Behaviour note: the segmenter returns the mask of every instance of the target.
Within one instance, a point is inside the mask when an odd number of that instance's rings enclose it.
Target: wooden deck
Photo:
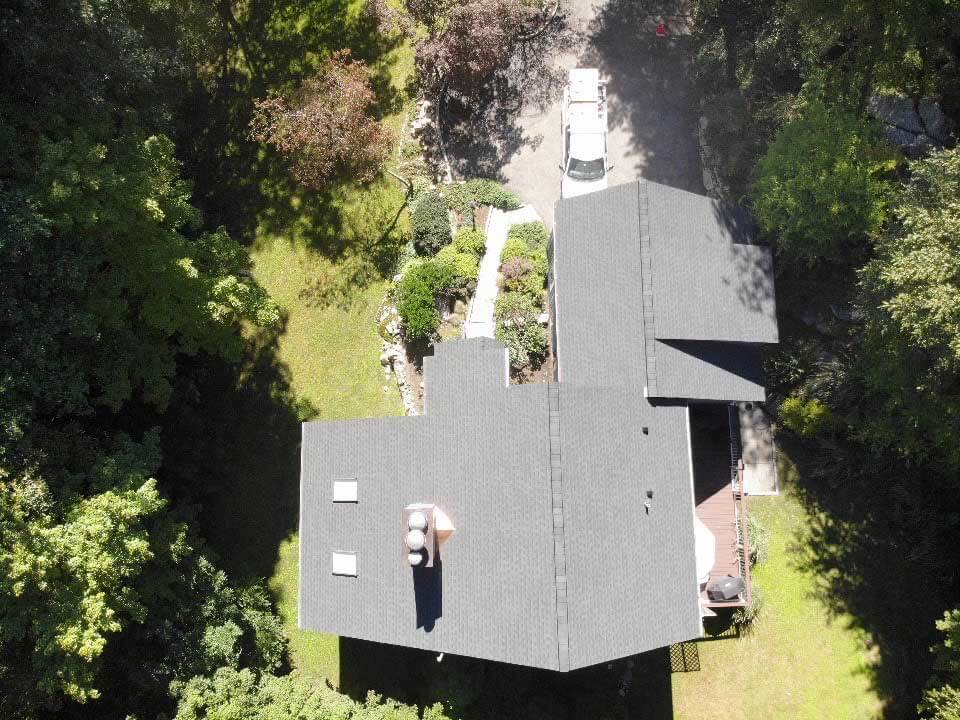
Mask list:
[[[698,517],[713,534],[716,540],[716,559],[708,581],[728,575],[741,578],[741,555],[737,525],[738,512],[745,518],[745,499],[736,494],[732,483],[730,441],[727,408],[723,406],[699,406],[691,410],[691,425],[693,450],[695,511]],[[738,607],[746,604],[746,600],[741,602],[715,603],[708,601],[705,590],[700,593],[704,604],[710,607]],[[749,577],[744,577],[748,586],[747,599],[749,599]]]

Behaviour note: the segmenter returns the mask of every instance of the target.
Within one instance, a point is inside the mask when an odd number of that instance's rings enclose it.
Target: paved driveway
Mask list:
[[[685,75],[685,40],[676,28],[667,41],[654,35],[656,4],[669,15],[670,0],[562,0],[562,10],[566,15],[571,42],[562,50],[553,51],[547,63],[554,69],[555,82],[549,87],[541,85],[526,95],[543,94],[548,100],[544,105],[528,101],[517,113],[499,113],[489,121],[499,151],[486,153],[482,166],[472,166],[470,160],[455,160],[461,174],[498,175],[552,226],[553,207],[560,194],[561,133],[560,120],[561,83],[556,82],[571,67],[597,67],[608,82],[609,122],[610,185],[619,184],[641,177],[689,190],[703,193],[700,162],[698,153],[696,101]]]

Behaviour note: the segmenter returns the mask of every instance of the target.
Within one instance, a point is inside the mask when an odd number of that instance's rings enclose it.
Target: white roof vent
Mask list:
[[[406,546],[412,551],[419,551],[424,548],[426,541],[426,537],[423,531],[418,529],[412,529],[406,534],[405,541]]]
[[[427,519],[425,513],[419,510],[411,512],[408,518],[408,527],[412,530],[426,531],[427,526]]]

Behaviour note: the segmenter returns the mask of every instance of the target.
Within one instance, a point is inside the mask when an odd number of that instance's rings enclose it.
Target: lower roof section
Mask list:
[[[765,388],[763,382],[763,351],[762,346],[722,342],[671,340],[656,340],[657,387],[656,396],[661,398],[715,401],[750,401],[761,402],[765,400]]]

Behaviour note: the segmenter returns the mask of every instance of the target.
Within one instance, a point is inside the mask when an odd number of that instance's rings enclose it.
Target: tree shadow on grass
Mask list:
[[[441,701],[450,711],[451,716],[471,720],[564,720],[628,718],[632,720],[666,720],[673,717],[669,653],[668,648],[567,673],[563,673],[450,655],[438,663],[436,653],[340,637],[340,666],[341,690],[357,699],[363,699],[369,690],[406,702],[424,706]]]
[[[183,93],[177,128],[179,154],[194,182],[194,199],[211,227],[225,226],[237,240],[250,244],[258,231],[286,232],[292,224],[300,223],[299,233],[319,250],[335,255],[343,250],[336,243],[341,239],[342,219],[333,193],[310,192],[295,184],[283,159],[249,138],[249,125],[256,100],[271,91],[295,86],[318,69],[319,63],[333,50],[350,47],[354,56],[375,67],[372,82],[377,98],[376,112],[382,116],[397,112],[404,98],[390,81],[401,36],[379,34],[375,20],[351,3],[334,0],[253,0],[234,15],[229,4],[220,4],[221,30],[215,38],[223,58],[210,67],[202,67]]]
[[[678,0],[661,0],[657,2],[636,2],[632,0],[610,0],[597,12],[588,29],[589,48],[580,61],[580,67],[598,67],[602,76],[608,79],[608,124],[611,131],[621,128],[629,134],[629,150],[636,158],[635,173],[651,180],[693,192],[703,193],[703,186],[698,140],[697,98],[687,75],[688,40],[681,32],[681,22],[677,19],[683,12],[683,3]],[[672,31],[668,38],[657,37],[655,30],[658,16],[665,18]]]
[[[942,468],[908,467],[900,458],[869,451],[851,441],[824,442],[817,445],[786,435],[778,440],[799,471],[798,494],[813,519],[795,549],[800,567],[820,580],[812,591],[824,598],[833,614],[849,616],[849,625],[868,634],[876,645],[878,660],[868,669],[872,686],[885,703],[883,718],[891,720],[916,716],[915,707],[932,668],[929,647],[938,639],[934,624],[946,608],[958,603],[958,561],[960,504],[955,487]]]
[[[162,430],[164,464],[159,475],[164,490],[179,509],[194,507],[196,515],[192,525],[216,553],[220,565],[233,575],[252,579],[271,576],[280,544],[297,527],[298,509],[300,420],[311,415],[311,408],[296,403],[290,389],[288,370],[277,358],[277,332],[264,332],[254,338],[239,365],[205,355],[189,359],[178,377],[169,411],[165,415]]]

